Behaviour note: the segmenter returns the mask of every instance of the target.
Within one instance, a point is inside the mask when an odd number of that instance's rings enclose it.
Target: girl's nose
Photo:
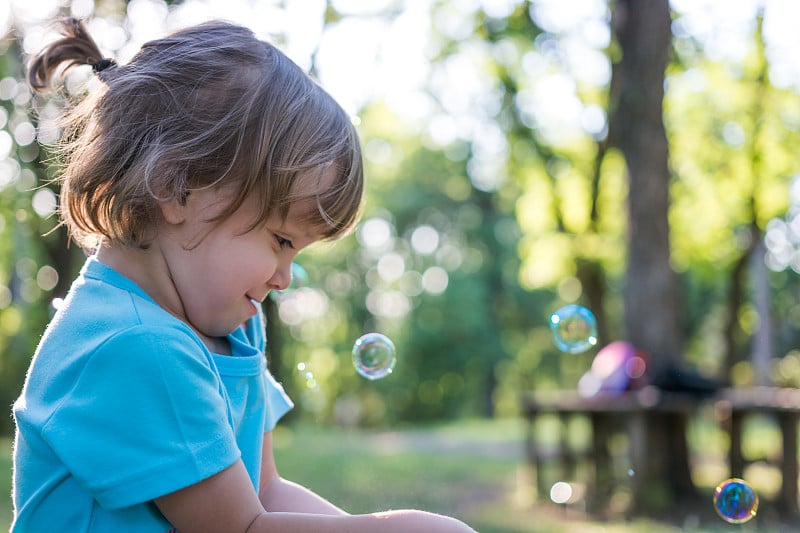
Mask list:
[[[284,265],[280,265],[275,271],[269,282],[272,290],[284,290],[288,288],[291,283],[292,279],[291,263]]]

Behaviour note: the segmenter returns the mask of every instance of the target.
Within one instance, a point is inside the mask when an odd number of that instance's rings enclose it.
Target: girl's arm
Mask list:
[[[274,458],[271,432],[266,432],[264,436],[260,480],[259,500],[267,511],[299,512],[328,515],[343,515],[347,513],[320,496],[303,486],[279,477]]]
[[[430,533],[474,533],[472,529],[455,519],[420,511],[391,511],[362,515],[338,515],[289,512],[268,512],[261,503],[253,488],[244,464],[239,460],[235,464],[219,473],[193,485],[156,499],[155,503],[170,523],[182,533],[277,533],[281,532],[302,533],[340,532],[359,533],[375,532],[388,533],[406,533],[410,531],[424,531]]]

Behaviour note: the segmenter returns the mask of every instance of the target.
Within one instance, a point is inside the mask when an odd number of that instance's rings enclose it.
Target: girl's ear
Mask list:
[[[169,224],[176,225],[182,224],[187,219],[187,206],[185,201],[176,198],[174,199],[161,201],[159,204],[160,209],[165,222]]]

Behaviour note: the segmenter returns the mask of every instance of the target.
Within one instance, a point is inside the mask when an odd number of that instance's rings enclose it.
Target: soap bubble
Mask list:
[[[753,518],[757,512],[759,500],[757,495],[747,482],[738,478],[732,478],[724,481],[716,487],[714,495],[714,507],[718,514],[727,522],[737,524],[746,522]]]
[[[572,304],[563,307],[554,312],[550,317],[550,327],[555,344],[560,351],[571,353],[579,353],[587,350],[597,344],[597,325],[595,317],[590,310],[582,306]]]
[[[396,362],[395,351],[395,347],[392,341],[387,337],[379,333],[367,333],[355,341],[352,351],[352,357],[354,366],[357,372],[362,376],[370,380],[375,380],[383,378],[392,372]]]

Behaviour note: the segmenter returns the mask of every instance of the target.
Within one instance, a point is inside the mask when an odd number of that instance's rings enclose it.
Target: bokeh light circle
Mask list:
[[[551,501],[558,504],[567,504],[573,495],[573,488],[569,483],[562,481],[558,481],[552,485],[550,492]]]

